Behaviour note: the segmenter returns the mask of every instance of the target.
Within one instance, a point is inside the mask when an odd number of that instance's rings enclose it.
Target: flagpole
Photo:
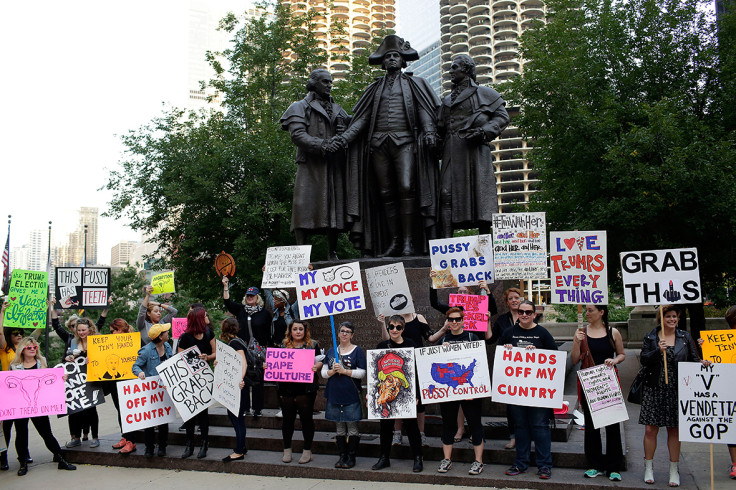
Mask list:
[[[45,331],[45,340],[44,355],[48,360],[49,356],[49,336],[51,317],[47,312],[47,319]],[[49,278],[52,272],[51,270],[51,241],[52,221],[49,221],[48,234],[48,244],[47,267]],[[50,299],[51,295],[50,286],[50,282],[47,277],[47,299]],[[52,309],[54,306],[52,304]]]
[[[3,252],[2,263],[3,261],[4,268],[2,284],[0,288],[3,294],[7,295],[9,291],[10,269],[10,253],[9,240],[10,236],[11,220],[12,216],[8,214],[8,231],[5,248]]]

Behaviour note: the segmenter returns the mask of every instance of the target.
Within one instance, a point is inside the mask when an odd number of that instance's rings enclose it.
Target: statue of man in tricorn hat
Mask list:
[[[369,59],[369,64],[382,66],[386,74],[367,87],[363,95],[355,107],[352,122],[344,133],[336,138],[342,145],[350,144],[347,180],[347,211],[353,245],[367,255],[384,256],[413,256],[416,249],[426,252],[427,240],[435,237],[438,164],[432,150],[436,144],[437,116],[440,100],[424,79],[401,72],[408,62],[419,59],[418,53],[401,37],[389,34]]]

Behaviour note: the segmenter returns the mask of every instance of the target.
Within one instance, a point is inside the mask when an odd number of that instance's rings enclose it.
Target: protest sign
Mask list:
[[[678,393],[679,437],[680,441],[692,442],[736,444],[736,386],[733,381],[736,377],[736,364],[712,364],[706,367],[696,362],[678,362]]]
[[[86,358],[82,357],[78,357],[72,362],[67,362],[56,365],[55,368],[62,368],[67,376],[65,383],[66,406],[67,410],[66,415],[68,415],[105,403],[104,394],[101,388],[95,387],[87,383],[87,369]]]
[[[487,397],[491,396],[491,385],[485,345],[483,341],[451,343],[415,349],[416,367],[421,397],[423,404]]]
[[[594,427],[596,429],[628,420],[628,415],[615,368],[602,364],[578,371],[578,377],[589,407]]]
[[[175,292],[174,271],[169,271],[152,276],[151,281],[151,285],[153,288],[152,294],[156,295],[160,294],[173,293]]]
[[[58,368],[0,371],[0,420],[7,420],[51,415],[66,414],[66,405],[65,386],[63,378],[64,369]]]
[[[485,332],[488,330],[489,310],[489,300],[488,296],[482,295],[471,295],[449,294],[449,306],[461,306],[464,311],[464,330],[479,332]]]
[[[432,280],[434,289],[456,287],[466,285],[477,285],[482,279],[490,284],[494,281],[493,254],[490,234],[463,237],[429,240],[431,267],[437,274]]]
[[[413,301],[405,273],[403,262],[365,269],[366,281],[373,306],[375,316],[384,315],[388,318],[389,316],[415,312]]]
[[[701,331],[701,338],[705,341],[702,345],[703,358],[714,363],[736,363],[736,329],[728,330],[705,330]]]
[[[546,407],[556,409],[563,406],[563,395],[566,360],[566,351],[560,351],[537,349],[529,351],[523,348],[513,347],[511,349],[501,348],[496,349],[493,374],[493,401],[515,405],[535,407]]]
[[[135,431],[164,424],[172,423],[177,420],[173,402],[161,383],[160,376],[147,376],[144,380],[136,379],[122,381],[116,384],[118,394],[121,420],[123,433]]]
[[[312,369],[315,364],[315,353],[314,349],[305,349],[273,348],[269,347],[266,351],[266,367],[264,375],[264,381],[287,382],[312,383],[314,374]]]
[[[365,309],[359,262],[354,262],[317,270],[304,272],[298,275],[297,290],[300,318],[305,319],[315,318]]]
[[[587,304],[608,305],[607,262],[607,244],[605,231],[570,231],[568,232],[550,232],[551,297],[550,302],[556,304]]]
[[[140,333],[135,332],[131,333],[90,336],[88,340],[88,353],[89,363],[87,372],[89,381],[101,381],[131,379],[135,377],[132,371],[132,367],[136,360],[138,351],[140,347]]]
[[[4,328],[18,328],[37,329],[46,327],[48,283],[48,272],[29,271],[17,269],[12,271],[7,298],[8,305],[4,317]]]
[[[380,349],[367,351],[367,392],[366,399],[368,415],[368,419],[391,419],[416,418],[416,402],[417,398],[413,348],[406,348],[402,349]]]
[[[166,389],[182,419],[186,421],[213,405],[215,401],[213,396],[214,382],[214,374],[207,363],[199,358],[200,352],[196,345],[177,354],[160,364],[156,368]]]
[[[544,279],[548,278],[547,263],[546,222],[545,212],[535,213],[511,213],[493,214],[493,247],[495,274],[496,280],[517,279]]]
[[[261,288],[294,287],[297,280],[298,275],[307,271],[310,261],[311,249],[311,245],[305,245],[301,246],[268,247],[266,255],[265,264]]]
[[[104,309],[109,307],[109,300],[111,288],[111,269],[102,267],[56,267],[55,272],[55,295],[57,300],[56,307],[64,309]]]
[[[243,378],[243,372],[244,362],[242,357],[236,350],[224,343],[218,340],[216,343],[216,355],[217,363],[214,370],[214,390],[213,397],[233,414],[239,414],[241,397],[241,389],[239,385]]]
[[[626,306],[658,305],[663,304],[698,303],[702,301],[701,294],[698,257],[696,248],[670,249],[646,251],[622,252],[620,256]]]
[[[187,318],[172,318],[172,339],[179,339],[180,337],[185,331],[187,327]]]

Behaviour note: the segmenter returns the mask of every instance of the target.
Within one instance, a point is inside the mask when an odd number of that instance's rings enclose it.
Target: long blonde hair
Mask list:
[[[78,318],[76,327],[73,332],[76,341],[78,345],[81,344],[82,340],[78,333],[78,328],[81,322],[87,322],[85,323],[88,327],[89,332],[87,337],[95,335],[98,335],[97,329],[95,324],[90,320],[86,318]]]
[[[41,355],[40,351],[40,347],[34,338],[30,337],[24,337],[17,346],[15,358],[13,360],[10,364],[13,365],[22,365],[23,361],[23,352],[26,346],[31,345],[36,345],[36,352],[34,357],[39,364],[41,368],[47,368],[47,362],[45,358]]]

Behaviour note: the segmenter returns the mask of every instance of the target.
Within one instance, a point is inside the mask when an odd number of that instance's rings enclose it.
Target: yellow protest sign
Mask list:
[[[151,285],[153,288],[152,294],[175,293],[174,275],[174,271],[170,271],[153,276],[151,280]]]
[[[88,340],[88,353],[89,363],[87,367],[87,381],[100,381],[133,379],[132,367],[136,359],[140,344],[140,335],[136,332],[123,334],[90,336]]]
[[[707,330],[701,331],[701,337],[705,342],[702,344],[703,358],[714,363],[736,363],[736,329],[728,330]]]

